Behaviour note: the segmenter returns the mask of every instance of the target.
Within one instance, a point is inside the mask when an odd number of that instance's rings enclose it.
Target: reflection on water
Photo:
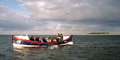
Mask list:
[[[38,59],[36,60],[43,59],[43,60],[47,57],[49,57],[59,52],[56,51],[61,50],[69,49],[71,46],[62,46],[54,45],[52,46],[46,47],[42,47],[28,48],[20,48],[22,49],[14,48],[13,46],[13,50],[16,52],[16,56],[15,54],[13,58],[15,59],[26,60],[34,60]]]

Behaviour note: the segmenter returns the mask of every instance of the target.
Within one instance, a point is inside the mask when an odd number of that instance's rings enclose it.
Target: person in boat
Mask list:
[[[30,39],[32,41],[34,41],[34,36],[31,36]]]
[[[63,35],[61,33],[60,35],[60,41],[64,40],[63,39]]]
[[[57,37],[60,37],[60,34],[58,33]]]
[[[36,37],[35,41],[39,42],[39,37]]]
[[[59,39],[60,38],[60,34],[58,32],[57,38]]]
[[[54,38],[51,38],[51,42],[54,42],[53,39]]]
[[[44,37],[43,39],[42,37],[43,42],[47,42]]]
[[[59,40],[57,37],[56,39],[57,43]]]
[[[63,35],[62,34],[58,34],[57,37],[57,41],[62,41],[63,39]]]

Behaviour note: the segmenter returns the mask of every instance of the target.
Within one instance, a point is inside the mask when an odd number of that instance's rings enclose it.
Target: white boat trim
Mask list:
[[[59,44],[62,45],[73,45],[73,42],[72,41],[64,44]]]
[[[29,45],[17,44],[13,43],[13,47],[18,48],[29,47],[39,47],[41,46],[35,45]]]

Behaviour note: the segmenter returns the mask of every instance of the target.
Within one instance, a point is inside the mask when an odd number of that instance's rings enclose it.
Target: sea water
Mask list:
[[[74,35],[73,38],[74,45],[72,46],[57,46],[43,47],[33,48],[29,48],[17,49],[13,48],[12,44],[11,35],[0,35],[0,60],[120,60],[120,35],[96,35],[98,36],[94,35]],[[42,37],[44,37],[43,35]]]

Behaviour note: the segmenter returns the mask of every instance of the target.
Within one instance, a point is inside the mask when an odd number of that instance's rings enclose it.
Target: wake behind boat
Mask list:
[[[50,37],[52,38],[48,37],[50,38],[45,38],[39,39],[39,37],[36,37],[35,41],[34,39],[33,41],[33,37],[29,37],[28,35],[23,36],[23,35],[19,36],[13,36],[12,39],[13,46],[18,48],[25,47],[38,47],[45,46],[58,45],[73,45],[72,39],[72,35],[68,36],[60,36],[60,35],[56,37]]]

